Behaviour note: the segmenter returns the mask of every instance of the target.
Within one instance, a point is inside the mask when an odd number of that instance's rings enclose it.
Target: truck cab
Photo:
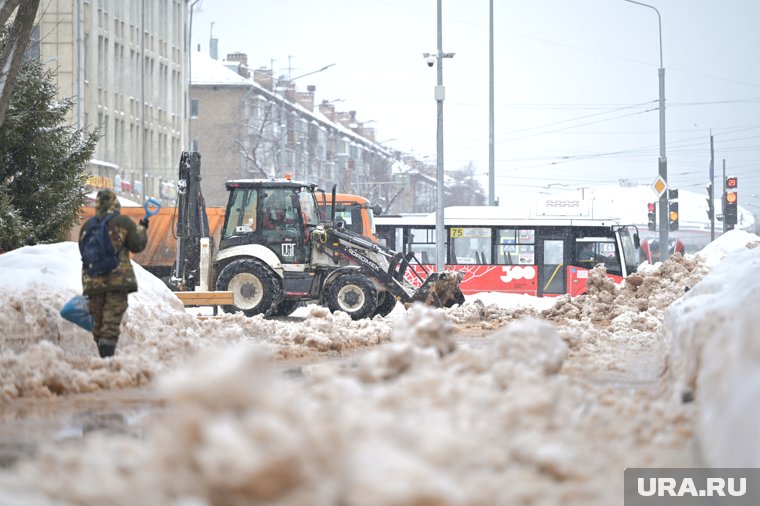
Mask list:
[[[345,228],[370,239],[375,242],[379,242],[376,233],[374,217],[381,214],[382,210],[379,206],[371,206],[369,200],[362,196],[350,194],[339,193],[335,194],[334,209],[335,215],[333,220],[332,214],[333,206],[331,194],[318,196],[318,202],[320,211],[324,220],[329,220],[341,224]]]
[[[219,250],[223,251],[236,246],[259,244],[271,250],[281,264],[303,264],[310,261],[308,243],[309,230],[317,226],[321,221],[318,213],[314,192],[314,185],[286,180],[236,180],[225,183],[229,193],[225,220],[221,234]]]

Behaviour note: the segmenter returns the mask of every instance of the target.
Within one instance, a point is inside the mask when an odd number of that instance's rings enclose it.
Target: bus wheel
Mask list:
[[[216,285],[217,290],[233,292],[233,305],[225,305],[221,308],[228,313],[233,313],[241,311],[248,317],[260,314],[267,316],[273,311],[274,302],[279,299],[281,289],[279,281],[274,274],[258,262],[249,259],[235,260],[223,268],[219,275]]]
[[[348,313],[352,319],[357,320],[371,316],[377,304],[377,293],[375,288],[371,281],[364,276],[359,274],[347,274],[339,277],[333,282],[327,290],[325,298],[329,309],[333,312],[338,311],[342,311]]]
[[[397,300],[390,292],[386,291],[378,295],[380,301],[378,305],[373,312],[373,316],[378,315],[385,317],[395,308]]]

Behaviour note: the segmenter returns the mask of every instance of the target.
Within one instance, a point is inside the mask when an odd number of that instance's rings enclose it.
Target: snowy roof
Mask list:
[[[249,86],[253,84],[253,80],[248,80],[226,66],[223,62],[214,59],[202,52],[193,52],[191,66],[191,84],[198,85],[226,85]]]
[[[214,59],[202,52],[193,52],[192,57],[191,80],[192,85],[248,86],[257,89],[261,94],[273,99],[281,100],[278,95],[260,85],[252,79],[247,79],[240,75],[229,67],[230,62],[225,62]],[[318,110],[311,111],[297,102],[286,101],[287,106],[297,110],[303,117],[309,117],[315,122],[328,125],[347,136],[349,141],[361,144],[388,154],[388,148],[372,140],[360,135],[336,121],[332,121]]]

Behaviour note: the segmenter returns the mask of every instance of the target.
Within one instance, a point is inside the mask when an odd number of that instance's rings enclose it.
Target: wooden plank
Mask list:
[[[229,291],[214,291],[212,292],[190,291],[184,292],[174,292],[177,297],[186,305],[198,306],[205,305],[228,305],[233,304],[233,292]]]

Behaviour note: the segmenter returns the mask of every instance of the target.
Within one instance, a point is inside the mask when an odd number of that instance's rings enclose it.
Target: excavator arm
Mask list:
[[[174,289],[181,290],[191,290],[200,283],[201,238],[210,237],[209,222],[204,199],[201,188],[201,155],[196,152],[183,152],[180,158],[178,184],[178,198],[175,210],[176,227],[175,232],[177,243],[175,260],[172,273],[171,284]]]
[[[344,228],[327,227],[320,238],[319,234],[313,238],[321,251],[331,256],[337,262],[337,258],[342,258],[357,266],[367,275],[374,278],[392,294],[395,298],[403,303],[409,303],[418,301],[438,307],[448,307],[465,302],[460,287],[462,273],[455,271],[427,272],[424,278],[415,270],[411,268],[412,262],[419,263],[411,252],[407,255],[395,251]],[[406,272],[411,272],[422,283],[417,290],[407,281]]]

